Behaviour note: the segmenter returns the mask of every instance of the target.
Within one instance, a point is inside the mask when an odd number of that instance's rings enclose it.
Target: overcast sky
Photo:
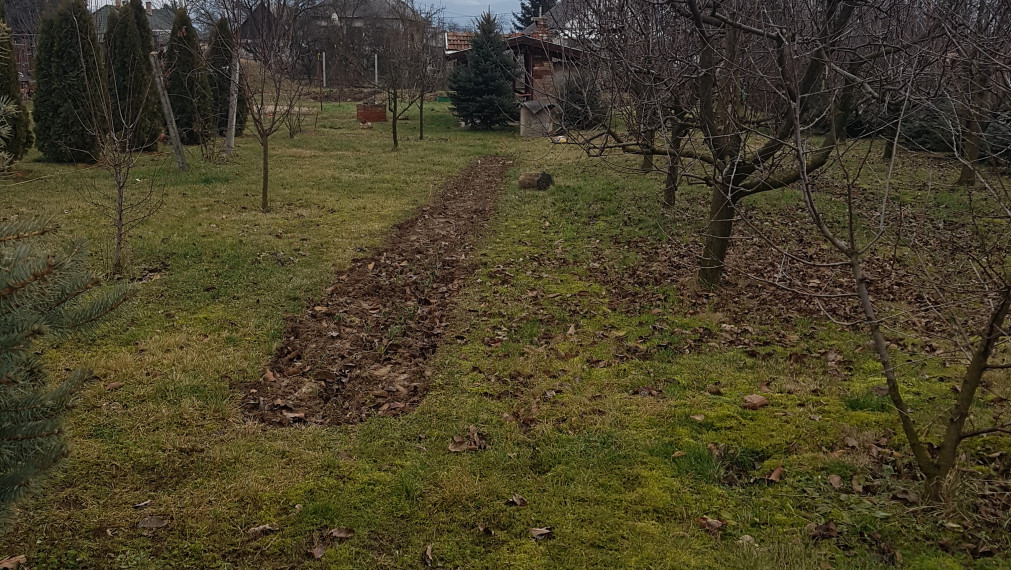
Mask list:
[[[496,1],[480,0],[426,0],[416,0],[422,4],[430,2],[444,7],[446,18],[457,24],[469,27],[474,19],[490,8],[493,14],[498,17],[504,31],[511,31],[512,19],[512,12],[519,10],[520,0],[500,0]],[[115,0],[87,0],[92,9],[103,4],[113,4]],[[165,4],[167,0],[153,0],[153,4],[157,6]]]
[[[519,11],[519,0],[495,1],[491,2],[479,0],[440,0],[444,7],[446,18],[458,24],[469,26],[473,19],[489,9],[497,16],[505,31],[511,31],[512,17],[512,11]],[[437,0],[436,5],[441,2]]]

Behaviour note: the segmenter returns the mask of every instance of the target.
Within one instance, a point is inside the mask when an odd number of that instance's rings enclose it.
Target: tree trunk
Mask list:
[[[886,144],[882,158],[885,160],[890,160],[894,157],[895,149],[895,145],[894,138],[890,135],[886,140]]]
[[[664,188],[663,200],[665,207],[674,207],[676,199],[678,180],[678,158],[670,155],[666,176]]]
[[[236,48],[232,58],[231,77],[229,89],[229,97],[228,120],[225,143],[224,152],[226,159],[230,159],[233,154],[237,119],[237,112],[239,81],[239,60],[238,49]]]
[[[269,137],[265,136],[261,137],[262,145],[262,186],[261,205],[262,211],[267,212],[268,210],[268,188],[269,166]]]
[[[838,105],[838,111],[832,119],[835,138],[837,142],[843,142],[847,140],[848,134],[846,129],[850,116],[853,112],[856,84],[853,80],[847,80],[842,91]]]
[[[425,93],[422,93],[418,103],[419,107],[419,140],[424,140],[424,105]]]
[[[653,149],[653,145],[655,141],[655,131],[651,130],[644,131],[644,139],[648,146],[645,150],[651,151],[643,154],[641,166],[641,170],[648,172],[654,170],[654,156],[650,153]]]
[[[393,146],[393,150],[397,150],[399,145],[398,136],[398,115],[396,111],[392,115],[392,128]]]
[[[906,436],[917,465],[928,481],[936,476],[936,467],[920,437],[916,426],[910,414],[909,409],[902,396],[900,385],[888,351],[887,342],[882,332],[867,285],[867,280],[863,272],[858,253],[848,252],[853,277],[857,288],[856,292],[864,314],[879,361],[882,365],[889,396],[898,413],[903,432]]]
[[[927,484],[928,495],[935,499],[940,498],[948,482],[948,475],[956,465],[958,448],[963,439],[963,429],[976,398],[976,394],[981,384],[994,349],[1004,335],[1004,323],[1011,308],[1011,288],[1006,288],[999,304],[991,313],[987,328],[968,366],[957,396],[956,402],[949,413],[945,434],[940,447],[936,463],[936,471],[932,476],[928,475]]]
[[[388,94],[389,99],[388,103],[388,107],[391,112],[392,117],[391,122],[393,145],[393,150],[398,150],[399,144],[398,135],[399,107],[398,94],[396,90],[392,90]]]
[[[700,262],[699,281],[702,286],[708,289],[716,289],[719,285],[723,272],[725,259],[731,237],[736,209],[735,201],[731,195],[729,190],[724,184],[714,185],[710,216],[703,255]]]
[[[980,128],[980,122],[974,118],[970,118],[966,121],[963,138],[963,147],[962,151],[964,160],[959,178],[957,182],[958,185],[971,187],[974,186],[977,178],[976,171],[978,163],[981,143]]]
[[[151,52],[149,55],[155,86],[159,96],[171,143],[173,147],[178,169],[182,172],[188,171],[188,167],[179,134],[173,111],[168,94],[164,85],[163,72],[158,60],[157,52]]]
[[[115,228],[116,234],[113,269],[113,273],[117,275],[121,274],[123,267],[123,247],[125,239],[124,233],[125,183],[121,174],[118,171],[116,175],[117,191],[117,202]]]

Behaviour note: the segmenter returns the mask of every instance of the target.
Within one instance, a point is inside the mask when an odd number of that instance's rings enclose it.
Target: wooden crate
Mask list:
[[[385,105],[381,104],[368,104],[362,103],[357,105],[357,118],[361,123],[387,122],[387,109]]]

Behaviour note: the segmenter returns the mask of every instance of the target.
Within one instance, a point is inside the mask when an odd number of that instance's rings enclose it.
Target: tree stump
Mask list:
[[[553,180],[550,174],[543,172],[529,172],[521,174],[519,181],[519,188],[524,189],[528,189],[545,190],[553,184]]]

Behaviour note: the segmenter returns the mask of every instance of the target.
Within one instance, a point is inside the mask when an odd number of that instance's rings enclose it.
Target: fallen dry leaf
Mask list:
[[[832,487],[836,489],[840,489],[842,485],[842,479],[840,475],[833,474],[828,477],[828,480]]]
[[[122,382],[111,382],[105,386],[105,390],[108,391],[112,391],[120,388],[125,384]]]
[[[258,536],[275,532],[279,530],[278,528],[274,526],[269,524],[265,524],[251,528],[246,532],[253,536]]]
[[[133,508],[138,509],[147,507],[151,505],[153,501],[149,499],[137,504],[133,504]]]
[[[316,560],[321,559],[325,555],[326,549],[324,545],[318,545],[312,549],[310,553]]]
[[[6,558],[0,561],[0,570],[15,570],[23,564],[27,564],[27,557],[24,555],[15,556]]]
[[[756,394],[752,394],[744,397],[744,407],[753,410],[757,410],[770,404],[769,401],[766,397]]]
[[[711,518],[707,516],[703,516],[696,519],[696,522],[711,535],[718,538],[720,533],[720,529],[724,527],[726,523],[722,520]]]
[[[355,534],[355,530],[345,527],[339,527],[330,530],[326,536],[327,536],[341,540],[351,539]]]
[[[693,415],[689,418],[697,422],[702,422],[705,418],[706,417],[702,414],[696,414],[698,415]]]
[[[817,540],[835,538],[838,534],[838,530],[836,526],[832,521],[827,523],[821,524],[810,523],[805,529],[813,539]]]
[[[913,491],[905,489],[902,489],[892,494],[892,498],[899,501],[903,502],[907,504],[915,504],[919,502],[919,498],[917,494]]]
[[[529,532],[532,538],[536,540],[542,540],[547,539],[552,537],[553,532],[550,527],[545,527],[541,528],[531,528]]]
[[[686,455],[686,452],[682,451],[678,450],[680,451],[676,451],[672,456],[674,458],[676,458],[681,457]]]
[[[712,395],[723,395],[722,389],[716,384],[711,384],[707,386],[707,392]]]
[[[783,466],[779,466],[771,472],[767,478],[767,480],[774,482],[780,482],[782,479],[784,474],[784,470]]]
[[[422,554],[422,561],[426,566],[430,566],[434,563],[433,550],[433,544],[428,544]]]
[[[165,527],[170,523],[164,518],[157,515],[152,515],[143,518],[139,521],[138,526],[145,529],[155,529]]]
[[[467,436],[455,435],[452,439],[449,445],[449,451],[454,452],[463,452],[483,450],[487,448],[487,443],[483,436],[474,425],[469,426]]]
[[[512,506],[522,507],[528,505],[528,501],[523,497],[515,493],[510,499],[506,500],[506,504]]]
[[[846,437],[844,440],[845,445],[848,447],[852,448],[856,448],[858,447],[858,443],[854,438],[850,437]]]
[[[633,390],[632,393],[634,395],[638,395],[646,397],[657,397],[661,395],[661,391],[656,388],[652,386],[642,386]]]
[[[851,487],[855,493],[863,493],[863,486],[858,479],[857,475],[854,474],[851,481]]]

